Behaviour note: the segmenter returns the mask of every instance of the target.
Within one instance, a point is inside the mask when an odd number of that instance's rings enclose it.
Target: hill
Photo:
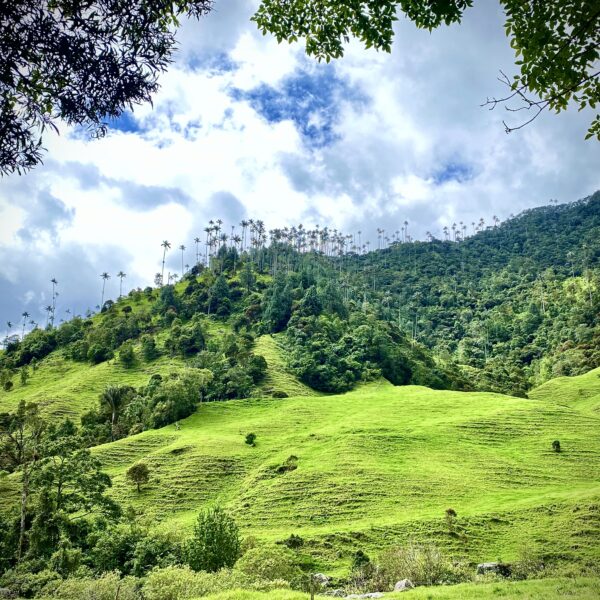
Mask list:
[[[474,562],[498,559],[513,560],[525,544],[533,545],[548,560],[591,564],[598,559],[600,443],[598,439],[600,369],[582,376],[555,380],[535,389],[530,400],[493,394],[440,391],[414,386],[394,387],[384,381],[365,385],[344,395],[294,397],[285,399],[262,398],[203,404],[195,414],[181,422],[179,430],[172,425],[100,446],[93,451],[114,481],[113,496],[124,505],[132,505],[163,529],[190,530],[199,509],[217,503],[225,505],[247,535],[279,542],[296,533],[305,540],[304,550],[324,569],[336,572],[346,571],[355,552],[360,549],[373,554],[397,540],[431,540],[455,556]],[[139,495],[125,477],[126,470],[142,457],[151,470],[150,482]],[[449,530],[443,515],[450,506],[459,514],[454,528]],[[255,448],[243,443],[248,432],[257,434]],[[560,440],[562,452],[553,452],[552,441]],[[4,481],[2,493],[5,502],[11,497]]]
[[[235,519],[244,538],[260,545],[294,546],[294,560],[306,570],[323,570],[344,582],[364,554],[375,558],[387,547],[415,542],[431,544],[472,573],[474,563],[534,556],[548,567],[595,574],[600,532],[600,440],[596,434],[600,423],[600,247],[600,193],[577,203],[537,209],[468,236],[455,233],[452,240],[383,242],[374,253],[346,245],[347,237],[333,231],[273,230],[269,246],[256,227],[250,249],[225,244],[213,233],[209,265],[196,264],[179,282],[132,292],[115,302],[107,301],[98,313],[8,338],[0,355],[0,469],[0,541],[0,571],[17,566],[21,546],[29,560],[22,569],[27,578],[50,566],[72,576],[81,567],[147,576],[151,568],[183,561],[182,540],[191,534],[198,512],[219,504]],[[14,453],[9,434],[19,423],[20,402],[37,404],[27,425],[32,436],[41,422],[39,445]],[[74,490],[84,485],[61,509],[62,483],[56,493],[44,485],[66,475],[55,463],[72,460]],[[141,460],[151,474],[138,492],[127,472]],[[152,555],[142,566],[133,555],[134,550]],[[102,516],[86,517],[95,505],[102,506]]]

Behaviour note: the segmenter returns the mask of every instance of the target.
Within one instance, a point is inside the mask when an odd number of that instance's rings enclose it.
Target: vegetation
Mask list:
[[[170,273],[158,289],[134,290],[115,303],[105,302],[97,314],[54,325],[50,309],[47,326],[6,338],[0,357],[1,384],[13,384],[0,397],[0,585],[24,597],[90,598],[97,592],[111,597],[192,598],[244,588],[250,593],[303,590],[319,571],[345,592],[390,591],[398,580],[407,578],[419,586],[484,581],[476,572],[477,563],[501,559],[512,580],[571,574],[597,576],[598,468],[597,412],[600,405],[598,239],[599,194],[573,205],[538,209],[466,236],[465,225],[448,230],[446,241],[411,242],[407,223],[390,237],[380,229],[377,251],[370,252],[352,237],[328,230],[273,230],[268,237],[260,223],[247,224],[229,244],[218,223],[208,228],[205,258],[174,283]]]
[[[95,136],[102,136],[106,129],[106,119],[115,118],[134,105],[148,101],[157,89],[157,77],[167,66],[175,44],[172,27],[184,15],[198,17],[210,11],[211,2],[205,0],[166,2],[150,2],[138,0],[125,6],[114,2],[90,2],[83,4],[69,0],[41,4],[32,0],[20,0],[9,5],[3,12],[2,28],[1,67],[4,75],[0,89],[0,173],[24,172],[42,161],[42,133],[49,127],[55,130],[60,119],[67,123],[85,127]]]

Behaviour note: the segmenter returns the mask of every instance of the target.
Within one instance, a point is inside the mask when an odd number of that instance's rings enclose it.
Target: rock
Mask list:
[[[321,586],[324,587],[328,586],[330,582],[330,578],[324,574],[322,573],[315,573],[312,577],[315,582]]]
[[[406,591],[415,587],[413,583],[408,579],[404,579],[402,580],[397,582],[394,587],[394,591],[399,592]]]
[[[343,598],[345,597],[345,593],[343,590],[339,589],[335,589],[324,593],[327,597],[328,596],[336,598]]]
[[[373,592],[375,593],[357,594],[352,594],[345,597],[346,600],[351,600],[374,599],[383,598],[384,594],[380,592]]]
[[[509,564],[497,562],[487,562],[485,563],[481,563],[477,565],[477,574],[496,573],[506,577],[510,576],[511,572],[511,568]]]

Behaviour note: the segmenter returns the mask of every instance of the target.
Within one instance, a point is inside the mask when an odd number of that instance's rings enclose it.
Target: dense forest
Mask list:
[[[126,361],[134,341],[141,342],[143,355],[149,360],[160,352],[184,356],[214,375],[209,396],[213,400],[247,396],[264,366],[251,352],[253,336],[279,332],[288,350],[289,367],[306,384],[325,393],[349,390],[359,381],[382,375],[394,384],[422,384],[437,388],[491,390],[524,396],[531,387],[556,376],[580,374],[600,364],[599,337],[600,192],[577,203],[531,209],[503,223],[474,223],[472,236],[464,224],[445,229],[445,240],[412,241],[407,224],[392,234],[378,229],[378,248],[373,250],[356,235],[345,235],[336,230],[295,228],[265,232],[261,221],[242,221],[242,235],[222,234],[221,220],[207,226],[203,252],[196,237],[195,266],[185,265],[181,245],[181,278],[170,272],[163,286],[165,257],[171,243],[163,242],[163,270],[154,278],[159,287],[133,290],[117,303],[104,299],[104,274],[100,315],[83,318],[76,316],[54,328],[55,280],[47,325],[25,334],[27,312],[23,314],[23,335],[7,336],[0,362],[2,385],[9,388],[18,370],[25,371],[50,352],[60,348],[73,360],[100,363],[117,353]],[[209,340],[205,319],[216,319],[231,325],[231,339]],[[225,355],[228,367],[219,363]]]

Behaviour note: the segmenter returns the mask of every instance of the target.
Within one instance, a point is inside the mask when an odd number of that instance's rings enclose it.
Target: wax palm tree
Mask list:
[[[47,322],[46,327],[48,327],[50,323],[50,316],[52,312],[52,305],[49,305],[45,307],[45,309],[47,313]]]
[[[100,311],[104,305],[104,298],[106,281],[110,278],[110,276],[107,272],[103,272],[101,275],[102,281],[103,279],[102,292],[100,307]]]
[[[52,327],[54,325],[56,305],[56,298],[58,297],[58,293],[56,291],[56,286],[58,285],[58,281],[54,277],[51,279],[52,287],[52,313],[50,319],[50,323]]]
[[[165,240],[161,243],[161,247],[163,247],[163,256],[162,263],[161,280],[165,281],[164,280],[164,271],[166,255],[166,251],[171,248],[171,244],[169,241]]]
[[[24,338],[25,333],[25,329],[27,317],[28,319],[30,315],[27,311],[24,311],[22,314],[23,319],[22,334],[22,338]]]
[[[179,250],[181,250],[181,256],[182,274],[182,278],[184,275],[184,252],[186,249],[185,245],[181,244],[179,247]]]
[[[194,240],[196,247],[196,265],[200,264],[199,263],[199,244],[201,241],[199,237],[195,237]]]
[[[123,278],[125,278],[127,274],[122,271],[119,271],[117,275],[120,279],[119,290],[119,300],[122,296],[122,286]]]

